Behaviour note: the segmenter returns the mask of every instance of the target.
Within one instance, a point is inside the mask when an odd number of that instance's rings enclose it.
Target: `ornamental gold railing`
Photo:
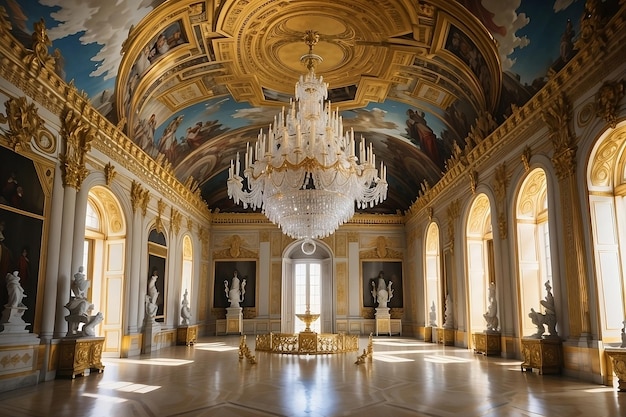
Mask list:
[[[301,332],[297,334],[275,333],[256,335],[256,350],[273,353],[292,354],[331,354],[357,351],[359,347],[359,339],[358,335],[347,335],[343,333],[333,334],[318,334],[314,332]]]

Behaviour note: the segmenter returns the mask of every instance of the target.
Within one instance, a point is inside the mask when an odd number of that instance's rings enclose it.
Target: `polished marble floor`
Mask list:
[[[36,386],[0,394],[0,416],[20,417],[33,416],[88,417],[217,416],[247,417],[286,416],[292,417],[351,416],[368,417],[411,416],[446,417],[452,416],[607,417],[626,416],[626,393],[618,393],[614,387],[591,384],[564,377],[520,371],[519,361],[475,355],[469,350],[426,343],[408,338],[373,337],[374,360],[356,366],[356,357],[367,346],[368,338],[361,338],[359,352],[343,354],[311,356],[279,355],[254,351],[254,338],[248,335],[247,344],[257,359],[256,365],[238,358],[239,336],[202,338],[194,347],[179,346],[166,348],[154,354],[128,359],[104,359],[105,373],[41,383]]]

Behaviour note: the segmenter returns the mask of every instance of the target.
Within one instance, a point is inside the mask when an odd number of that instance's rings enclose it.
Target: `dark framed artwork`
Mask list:
[[[379,275],[382,271],[386,283],[392,281],[393,297],[389,301],[387,306],[391,308],[403,308],[403,290],[402,261],[362,261],[361,264],[363,295],[363,307],[369,307],[373,308],[377,306],[371,293],[372,289],[372,283],[376,284]]]
[[[223,308],[230,307],[225,289],[225,282],[226,280],[230,289],[232,281],[235,269],[241,281],[246,280],[245,291],[242,302],[240,302],[240,307],[255,307],[256,289],[256,261],[215,261],[214,274],[214,297],[213,304],[214,308]]]

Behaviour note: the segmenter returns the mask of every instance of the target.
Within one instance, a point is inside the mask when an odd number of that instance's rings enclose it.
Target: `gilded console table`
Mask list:
[[[197,339],[198,327],[197,325],[189,325],[185,326],[181,326],[177,328],[177,345],[184,345],[189,346],[195,344]]]
[[[618,378],[618,391],[622,392],[626,392],[626,349],[622,348],[606,348],[605,353],[610,357],[612,361],[613,371]]]
[[[501,355],[501,333],[496,333],[483,332],[481,333],[473,333],[474,353],[480,353],[486,356],[493,355]]]
[[[58,346],[59,352],[59,356],[58,368],[56,374],[57,377],[70,377],[74,379],[76,375],[85,375],[85,370],[103,372],[105,368],[101,361],[102,354],[105,337],[81,337],[83,338],[67,339],[61,340]]]
[[[437,328],[437,342],[438,344],[442,344],[445,346],[454,346],[455,342],[455,329],[443,328]]]
[[[520,366],[522,371],[532,371],[532,369],[537,369],[539,374],[560,373],[563,359],[562,348],[562,341],[558,338],[548,338],[544,339],[530,338],[522,338],[522,352],[523,362]]]

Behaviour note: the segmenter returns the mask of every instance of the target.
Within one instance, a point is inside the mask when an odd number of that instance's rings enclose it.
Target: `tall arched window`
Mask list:
[[[188,300],[192,299],[193,290],[192,286],[193,280],[193,248],[191,239],[189,235],[185,235],[183,238],[182,268],[181,281],[181,285],[180,289],[181,293],[181,304],[182,302],[183,295],[187,290],[188,296]]]
[[[528,173],[520,188],[516,203],[517,256],[518,274],[520,293],[520,312],[522,336],[536,333],[537,328],[532,322],[528,315],[532,308],[539,311],[541,305],[540,301],[545,297],[544,285],[549,279],[553,288],[557,287],[552,281],[551,253],[549,231],[547,188],[546,174],[542,168],[536,168]]]
[[[441,261],[439,227],[434,221],[428,227],[426,235],[425,267],[426,285],[425,291],[426,295],[426,309],[427,325],[432,325],[433,323],[431,312],[435,311],[434,323],[437,327],[442,323],[441,316],[442,309],[441,294],[441,284],[440,280],[441,274]]]
[[[600,324],[600,339],[607,343],[620,341],[623,322],[626,312],[626,278],[624,274],[626,266],[626,205],[626,124],[622,123],[615,129],[609,131],[596,143],[590,156],[587,172],[587,182],[589,197],[595,272],[598,289]]]
[[[483,316],[488,306],[487,293],[490,283],[495,283],[493,272],[493,238],[492,234],[490,202],[488,196],[482,193],[477,195],[472,203],[467,220],[466,233],[466,244],[467,252],[466,257],[469,315],[471,332],[484,331],[486,323]]]

